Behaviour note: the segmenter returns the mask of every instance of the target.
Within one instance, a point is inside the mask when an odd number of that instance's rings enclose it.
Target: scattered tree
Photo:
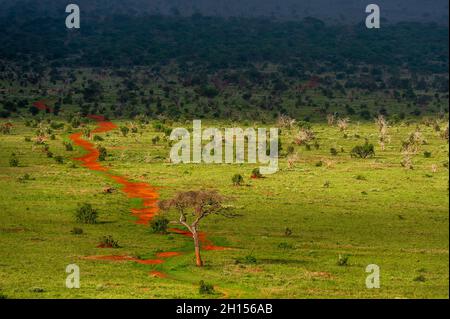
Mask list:
[[[201,220],[210,215],[217,214],[224,214],[226,210],[223,205],[224,197],[214,190],[202,190],[198,191],[178,192],[172,199],[159,202],[159,208],[165,211],[172,209],[175,209],[179,214],[179,222],[188,229],[192,236],[194,241],[196,261],[196,265],[201,267],[203,264],[200,253],[199,226]]]

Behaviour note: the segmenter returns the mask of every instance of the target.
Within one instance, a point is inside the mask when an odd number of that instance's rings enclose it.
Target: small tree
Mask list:
[[[376,118],[375,122],[378,127],[379,133],[379,143],[382,151],[386,150],[385,149],[385,144],[390,142],[390,137],[388,131],[388,123],[385,119],[383,115],[379,115],[378,118]]]
[[[349,123],[350,119],[348,118],[341,118],[337,120],[337,125],[341,132],[345,132],[348,128]]]
[[[224,197],[214,190],[201,190],[199,191],[191,191],[178,193],[171,199],[159,202],[159,206],[162,210],[166,211],[174,208],[180,214],[179,221],[182,225],[186,227],[192,235],[194,241],[196,261],[196,265],[200,267],[204,265],[200,254],[199,228],[199,224],[201,220],[210,215],[224,213],[225,209],[223,205]]]

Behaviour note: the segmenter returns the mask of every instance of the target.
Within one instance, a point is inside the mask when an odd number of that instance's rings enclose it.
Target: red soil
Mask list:
[[[151,271],[149,274],[154,277],[161,278],[167,278],[167,275],[161,272],[157,271]]]
[[[162,253],[157,253],[156,256],[162,258],[168,258],[178,256],[182,254],[179,252],[160,252]]]
[[[204,232],[199,232],[199,240],[203,249],[206,250],[225,250],[228,248],[226,247],[216,246],[212,244],[213,243],[209,240]],[[192,237],[192,234],[188,231],[182,230],[178,228],[170,228],[169,231],[178,234],[188,237]]]
[[[45,111],[53,112],[53,110],[49,107],[42,101],[38,101],[32,104],[34,105],[34,106],[40,110]]]

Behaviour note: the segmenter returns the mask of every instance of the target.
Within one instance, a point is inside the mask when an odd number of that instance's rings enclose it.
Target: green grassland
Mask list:
[[[239,217],[210,216],[202,222],[201,228],[215,244],[232,248],[224,251],[203,251],[205,267],[195,267],[192,240],[184,236],[152,234],[148,226],[135,224],[129,210],[140,203],[130,199],[105,174],[90,171],[71,159],[84,153],[80,148],[67,152],[63,146],[71,129],[54,129],[55,138],[47,141],[51,151],[64,157],[62,165],[45,155],[43,147],[33,142],[36,129],[25,125],[24,120],[13,120],[12,134],[0,135],[0,295],[9,298],[201,298],[197,284],[201,280],[214,285],[217,298],[448,298],[449,274],[448,144],[433,127],[421,123],[400,122],[389,127],[391,139],[384,152],[377,146],[378,132],[374,122],[351,122],[345,136],[337,127],[319,123],[311,125],[320,148],[294,145],[299,158],[293,167],[288,167],[286,156],[281,157],[279,172],[261,179],[249,179],[255,164],[170,164],[167,159],[170,147],[163,133],[156,132],[151,123],[139,125],[138,133],[123,137],[118,129],[101,135],[105,140],[97,143],[106,147],[108,154],[105,164],[113,173],[156,186],[162,200],[179,191],[212,188],[227,196]],[[87,260],[82,257],[96,255],[127,255],[150,259],[159,251],[180,251],[187,252],[160,265],[141,265],[137,263]],[[401,167],[401,143],[418,125],[427,142],[413,158],[413,170]],[[78,203],[89,202],[100,212],[100,223],[93,225],[75,224],[74,215]],[[81,268],[81,289],[65,288],[65,267],[73,262]],[[365,288],[365,267],[370,264],[378,264],[381,270],[381,289]],[[364,143],[365,138],[376,145],[376,156],[368,159],[350,158],[350,152],[353,147]],[[112,234],[122,248],[112,249],[96,248],[100,237]],[[295,130],[282,129],[283,155],[293,140]],[[223,121],[205,121],[202,126],[231,127],[231,123]],[[237,173],[245,177],[244,185],[234,187],[230,178]],[[150,270],[159,270],[167,273],[168,278],[156,278],[149,275]],[[9,167],[10,153],[15,153],[19,161],[19,167]],[[348,256],[348,265],[338,265],[339,255]],[[70,234],[73,227],[83,227],[83,235]],[[104,194],[103,189],[110,186],[119,189],[111,194]],[[151,140],[157,134],[162,139],[154,145]],[[330,147],[339,150],[336,156],[330,155]],[[189,128],[191,123],[171,123]],[[293,230],[290,236],[285,235],[285,228]],[[114,121],[120,126],[127,125],[125,121]],[[31,175],[29,180],[20,179],[26,174]],[[431,157],[423,156],[424,151],[431,152]],[[176,215],[169,214],[170,219],[176,220]]]

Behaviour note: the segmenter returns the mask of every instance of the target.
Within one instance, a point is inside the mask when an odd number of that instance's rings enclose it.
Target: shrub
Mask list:
[[[251,254],[248,255],[242,258],[238,258],[235,260],[235,264],[255,264],[257,263],[257,259]]]
[[[425,282],[426,280],[425,276],[424,275],[420,275],[414,278],[415,283],[416,282]]]
[[[239,174],[235,174],[232,178],[232,181],[234,186],[238,186],[242,185],[242,184],[244,181],[243,176]]]
[[[76,222],[80,223],[89,224],[93,224],[97,223],[98,213],[95,209],[93,209],[91,204],[87,203],[84,203],[78,207],[76,211],[75,216]]]
[[[330,154],[333,156],[337,156],[338,155],[338,151],[334,148],[330,148]]]
[[[364,145],[359,145],[353,148],[351,152],[351,157],[356,157],[365,159],[366,158],[371,157],[375,155],[374,145],[372,144],[370,144],[366,141]]]
[[[348,265],[348,261],[349,257],[346,255],[339,255],[338,260],[338,266],[346,266]]]
[[[160,140],[160,137],[158,136],[154,136],[152,139],[152,143],[153,145],[157,144]]]
[[[154,217],[150,222],[151,231],[154,233],[165,234],[167,234],[167,230],[169,222],[169,220],[163,216],[162,215],[158,215]]]
[[[315,166],[318,167],[322,167],[323,165],[323,161],[318,161],[320,162],[316,162]]]
[[[8,297],[2,293],[0,293],[0,300],[4,300],[8,299]]]
[[[94,135],[93,140],[96,141],[104,141],[104,138],[98,135]]]
[[[73,117],[70,122],[70,125],[74,128],[75,128],[79,127],[81,123],[79,118],[77,117]]]
[[[320,145],[317,140],[316,142],[315,140],[314,145],[315,149],[318,150],[320,149]]]
[[[31,138],[29,137],[25,137],[24,140],[26,142],[31,142]]]
[[[56,163],[61,164],[65,163],[64,162],[64,158],[61,156],[59,155],[55,157],[54,158],[56,162]]]
[[[19,161],[16,155],[14,154],[16,153],[12,153],[9,160],[9,163],[11,167],[18,167],[19,165]]]
[[[100,248],[120,248],[118,241],[114,240],[112,236],[110,235],[106,236],[104,236],[100,238],[100,242],[98,246]]]
[[[294,146],[290,145],[291,146],[288,146],[287,150],[287,154],[289,155],[293,154],[295,150]]]
[[[280,243],[278,245],[279,250],[280,249],[294,249],[294,246],[291,244],[284,242]]]
[[[71,234],[75,235],[79,235],[83,234],[83,229],[78,227],[74,227],[71,231]]]
[[[432,154],[431,152],[427,151],[424,152],[424,157],[427,158],[431,158]]]
[[[120,130],[123,136],[126,137],[129,131],[129,128],[125,126],[121,126],[123,127],[120,127]]]
[[[355,178],[358,180],[362,181],[366,181],[366,177],[362,175],[357,175]]]
[[[105,161],[107,156],[107,151],[105,147],[99,146],[97,148],[98,152],[99,150],[99,155],[98,160],[101,161]]]
[[[42,288],[38,287],[34,287],[30,289],[31,292],[38,293],[43,293],[45,290]]]
[[[66,151],[73,151],[73,145],[69,142],[65,142],[62,144],[64,144]]]
[[[256,168],[252,170],[252,173],[251,178],[261,178],[264,176],[260,173],[260,169],[258,168]]]
[[[215,293],[215,291],[213,285],[205,283],[202,279],[199,283],[199,294],[204,295],[210,295]]]
[[[291,236],[293,232],[292,231],[290,228],[286,227],[285,232],[284,231],[285,236],[289,237],[290,236]]]
[[[18,181],[22,183],[27,181],[34,180],[35,180],[35,178],[31,178],[31,176],[27,173],[22,176],[18,178]]]
[[[250,254],[250,255],[245,256],[244,259],[245,263],[254,264],[258,263],[257,262],[256,256],[255,258],[254,256]]]

